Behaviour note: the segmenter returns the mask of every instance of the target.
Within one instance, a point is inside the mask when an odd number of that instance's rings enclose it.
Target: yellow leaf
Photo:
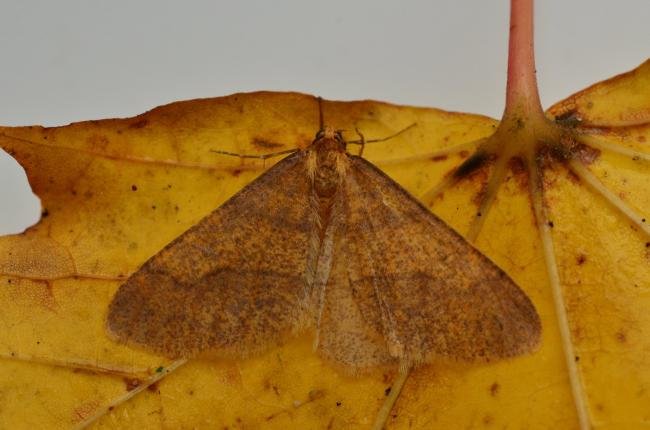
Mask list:
[[[548,111],[555,116],[569,115],[581,120],[583,126],[591,125],[609,127],[621,127],[639,125],[646,125],[650,119],[650,103],[647,89],[650,85],[650,62],[646,61],[636,69],[617,76],[604,82],[598,83],[552,106]]]
[[[226,157],[213,153],[214,149],[251,154],[308,146],[318,128],[318,107],[315,97],[292,93],[256,93],[170,104],[131,119],[82,122],[58,128],[26,127],[0,128],[0,145],[24,166],[34,190],[49,215],[23,234],[0,238],[0,376],[0,416],[0,428],[71,428],[97,418],[93,425],[110,428],[363,428],[371,425],[397,373],[381,369],[361,377],[346,376],[320,360],[312,351],[309,338],[297,338],[258,357],[236,360],[176,362],[119,345],[106,338],[103,325],[108,303],[121,282],[143,262],[266,169],[272,163]],[[560,166],[545,170],[546,200],[553,224],[552,235],[580,372],[592,421],[603,428],[636,428],[649,424],[650,364],[647,308],[650,304],[649,237],[589,185]],[[542,346],[534,354],[491,364],[440,362],[415,370],[408,380],[389,421],[394,428],[459,428],[478,426],[521,428],[575,428],[577,421],[544,254],[527,189],[528,177],[514,166],[507,173],[475,244],[505,270],[532,299],[543,321]],[[324,103],[324,120],[354,140],[356,127],[368,138],[385,137],[416,122],[418,126],[389,141],[368,145],[363,155],[417,196],[423,196],[476,147],[469,143],[493,133],[497,123],[486,117],[366,101]],[[639,123],[584,134],[601,147],[588,167],[612,192],[640,214],[650,214],[650,197],[644,187],[648,174],[646,139],[650,139],[650,126]],[[650,95],[648,62],[633,73],[598,85],[570,99],[586,124],[616,124],[631,111],[644,112],[650,100],[638,96],[639,85]],[[461,233],[468,232],[487,174],[477,171],[433,201],[432,209]],[[592,108],[606,102],[605,92],[615,87],[617,102],[591,119],[587,100],[592,100]],[[641,158],[605,150],[608,146],[640,152]],[[626,107],[626,96],[634,100],[633,108]]]

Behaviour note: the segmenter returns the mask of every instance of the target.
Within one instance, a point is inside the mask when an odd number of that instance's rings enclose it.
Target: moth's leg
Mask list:
[[[360,157],[362,157],[363,151],[365,147],[366,141],[364,136],[359,129],[355,127],[355,131],[356,131],[360,138],[360,149],[358,155]]]
[[[290,154],[299,151],[299,148],[290,149],[271,153],[263,154],[242,154],[219,150],[212,150],[210,151],[219,154],[237,157],[242,158],[249,158],[266,160],[266,159],[286,154]]]

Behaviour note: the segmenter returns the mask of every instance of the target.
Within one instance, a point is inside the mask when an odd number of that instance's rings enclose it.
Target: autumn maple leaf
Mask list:
[[[22,234],[0,237],[0,428],[70,428],[82,426],[133,428],[242,428],[358,428],[372,425],[398,374],[395,370],[381,370],[353,378],[322,362],[312,351],[311,339],[302,336],[268,353],[242,360],[170,360],[110,341],[104,330],[107,307],[119,285],[145,261],[269,167],[274,160],[239,160],[213,153],[214,149],[239,153],[265,153],[309,145],[319,125],[316,98],[301,94],[264,92],[174,103],[132,118],[84,122],[62,127],[0,127],[0,145],[21,163],[48,216]],[[533,300],[544,327],[541,348],[533,354],[490,364],[442,362],[413,370],[386,422],[393,428],[456,428],[482,424],[534,428],[637,428],[647,424],[649,365],[649,229],[644,219],[650,212],[650,196],[647,190],[650,131],[650,61],[633,71],[592,86],[543,112],[537,95],[532,50],[532,3],[513,2],[507,106],[501,123],[482,116],[372,102],[323,102],[326,123],[350,131],[358,129],[369,139],[389,136],[414,124],[418,126],[385,142],[367,145],[363,156],[383,169],[504,269]]]

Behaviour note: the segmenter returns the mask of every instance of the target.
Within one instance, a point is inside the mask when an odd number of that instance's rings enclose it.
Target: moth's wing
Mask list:
[[[305,168],[305,157],[302,151],[285,158],[151,258],[121,286],[110,305],[107,321],[108,332],[120,341],[141,346],[170,357],[188,357],[203,352],[214,352],[220,355],[246,355],[278,342],[286,335],[300,328],[305,319],[301,301],[304,296],[304,278],[311,224],[309,205],[309,184]]]
[[[329,268],[328,276],[320,276],[321,282],[316,281],[314,302],[317,349],[321,356],[346,371],[353,374],[375,366],[389,364],[397,361],[388,352],[385,336],[380,323],[381,315],[375,292],[370,284],[360,284],[350,282],[359,269],[357,246],[363,246],[350,230],[347,207],[349,203],[343,195],[339,194],[334,201],[322,246],[320,268]]]
[[[365,160],[351,155],[350,167],[341,187],[345,225],[345,240],[350,243],[341,249],[348,254],[332,261],[331,274],[347,273],[347,281],[343,275],[333,277],[327,287],[331,291],[337,290],[333,282],[346,283],[356,297],[356,306],[366,326],[384,334],[384,347],[389,355],[404,363],[427,361],[437,355],[466,360],[486,360],[511,356],[532,350],[538,344],[541,331],[540,320],[531,301],[504,272],[383,173]],[[321,331],[328,331],[329,327],[321,326]]]

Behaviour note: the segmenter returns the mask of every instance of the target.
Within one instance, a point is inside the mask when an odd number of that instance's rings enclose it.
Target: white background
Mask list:
[[[509,10],[507,0],[450,0],[390,1],[380,0],[272,1],[58,0],[30,1],[0,0],[0,125],[61,125],[78,120],[131,116],[171,101],[264,89],[300,91],[343,100],[371,98],[393,102],[480,113],[498,118],[503,111]],[[538,78],[543,106],[547,106],[592,83],[636,67],[650,55],[650,0],[538,0],[536,7],[536,37]],[[39,202],[30,192],[23,171],[5,154],[0,152],[0,234],[20,231],[38,219]]]

